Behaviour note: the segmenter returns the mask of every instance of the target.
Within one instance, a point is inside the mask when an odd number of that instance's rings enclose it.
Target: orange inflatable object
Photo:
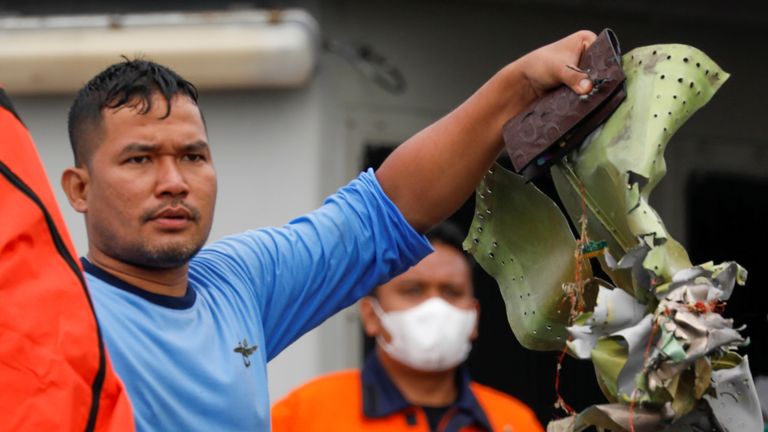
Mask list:
[[[0,87],[0,431],[134,431],[133,421],[126,392],[110,365],[79,263],[41,162],[28,131],[15,113],[5,92]]]

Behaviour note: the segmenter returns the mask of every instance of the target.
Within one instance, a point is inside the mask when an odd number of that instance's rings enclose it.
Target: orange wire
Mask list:
[[[630,400],[629,411],[629,432],[635,432],[634,423],[634,411],[636,404],[636,398],[637,388],[635,388],[632,393]],[[652,343],[659,326],[658,327],[658,322],[655,321],[652,327],[650,335],[648,340],[646,346],[644,353],[644,364],[647,363],[650,353]]]
[[[569,415],[575,415],[575,410],[568,404],[567,404],[561,395],[559,390],[560,378],[560,372],[562,368],[562,364],[567,350],[567,344],[563,349],[559,355],[558,360],[556,372],[555,385],[555,390],[557,398],[557,404]]]
[[[570,300],[570,307],[569,322],[572,322],[576,317],[578,313],[583,312],[584,306],[583,296],[584,284],[582,277],[584,256],[582,250],[583,245],[588,241],[586,203],[586,192],[583,183],[579,181],[579,187],[581,202],[580,237],[576,243],[576,249],[574,253],[575,262],[574,280],[575,278],[575,289],[566,291],[567,299]],[[555,390],[557,399],[556,404],[565,411],[569,415],[574,415],[575,411],[570,405],[566,403],[560,392],[560,373],[563,367],[563,361],[567,352],[567,345],[565,345],[558,357],[555,381]]]

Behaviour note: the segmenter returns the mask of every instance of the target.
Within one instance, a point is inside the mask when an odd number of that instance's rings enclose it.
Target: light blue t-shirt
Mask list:
[[[127,390],[139,431],[268,431],[270,426],[266,363],[291,343],[335,313],[365,295],[375,286],[408,269],[431,251],[428,241],[411,227],[381,189],[373,173],[369,170],[327,199],[321,208],[282,227],[260,229],[225,238],[202,249],[190,263],[188,291],[184,297],[170,297],[149,293],[114,277],[83,259],[87,281],[111,361]]]

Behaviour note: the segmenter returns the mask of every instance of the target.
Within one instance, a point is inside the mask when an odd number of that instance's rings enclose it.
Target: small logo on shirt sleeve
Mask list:
[[[245,367],[249,367],[251,364],[250,355],[254,353],[258,349],[257,345],[248,346],[247,338],[244,338],[234,349],[233,351],[242,355]]]

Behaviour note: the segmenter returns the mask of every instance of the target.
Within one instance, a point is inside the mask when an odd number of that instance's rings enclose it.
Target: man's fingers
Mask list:
[[[521,67],[524,73],[536,95],[540,96],[553,89],[565,84],[579,94],[585,94],[592,90],[592,83],[586,73],[578,70],[577,66],[583,52],[596,40],[597,36],[592,31],[582,30],[535,51],[521,58]]]
[[[592,90],[593,84],[587,72],[579,69],[570,65],[565,65],[564,69],[561,75],[562,82],[569,87],[575,92],[579,94],[585,94]]]
[[[573,67],[567,67],[567,64],[562,73],[562,82],[569,86],[572,90],[579,94],[585,94],[592,90],[593,84],[585,72]],[[587,30],[582,30],[571,35],[570,38],[574,39],[572,47],[572,51],[576,56],[574,59],[574,66],[577,65],[580,58],[583,53],[597,38],[596,34]]]
[[[588,48],[597,38],[597,34],[591,31],[587,30],[581,30],[575,34],[582,40],[583,45],[583,49]]]

